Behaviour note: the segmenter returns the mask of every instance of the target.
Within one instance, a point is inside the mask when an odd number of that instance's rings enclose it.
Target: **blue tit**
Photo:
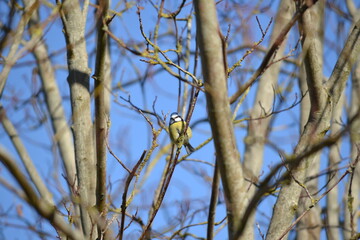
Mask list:
[[[189,142],[189,140],[192,136],[192,132],[190,128],[191,127],[187,127],[187,131],[184,135],[184,131],[186,124],[186,123],[178,113],[175,112],[170,115],[169,128],[169,132],[172,143],[176,145],[179,149],[180,148],[184,145],[186,150],[188,154],[192,153],[195,149],[193,148]]]

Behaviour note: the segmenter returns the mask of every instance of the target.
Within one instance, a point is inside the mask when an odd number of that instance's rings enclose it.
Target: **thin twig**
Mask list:
[[[278,114],[284,112],[293,108],[302,102],[303,98],[304,98],[308,91],[307,90],[304,94],[303,93],[301,97],[298,101],[298,97],[299,96],[295,95],[295,99],[293,103],[288,107],[278,110],[274,110],[270,113],[263,116],[258,117],[256,118],[252,118],[250,117],[244,118],[237,120],[234,121],[234,124],[238,124],[244,121],[251,121],[264,119],[276,114]]]
[[[107,139],[108,139],[106,136],[106,145],[109,152],[119,163],[128,173],[131,173],[131,170],[117,157],[110,147]]]
[[[305,4],[304,5],[300,7],[298,11],[297,11],[289,22],[280,33],[278,37],[277,37],[272,45],[269,49],[264,58],[262,62],[256,71],[247,82],[240,87],[235,94],[234,94],[229,98],[230,103],[234,103],[238,97],[240,97],[246,90],[248,88],[261,76],[266,69],[269,63],[273,56],[280,46],[281,44],[285,39],[288,33],[293,26],[302,15],[308,8],[308,7],[310,7]]]
[[[176,166],[177,164],[177,160],[180,154],[181,149],[177,149],[176,153],[174,158],[170,157],[168,168],[166,172],[165,178],[163,183],[158,197],[154,204],[153,203],[154,209],[152,215],[150,216],[147,224],[143,231],[142,236],[138,239],[143,239],[149,234],[149,230],[156,215],[162,203],[166,192],[173,174]],[[174,144],[172,150],[176,149],[175,148],[175,145]],[[173,155],[172,153],[171,156]]]
[[[271,18],[265,30],[265,33],[262,29],[260,25],[260,27],[262,34],[262,38],[261,36],[260,40],[253,44],[251,48],[245,52],[245,53],[241,59],[239,60],[231,67],[227,70],[229,72],[226,74],[230,75],[232,71],[236,69],[237,67],[241,66],[241,64],[245,59],[248,56],[259,47],[259,46],[263,41],[267,32],[269,29],[273,20],[272,18]]]
[[[123,239],[123,235],[124,229],[126,211],[127,205],[127,195],[128,189],[133,178],[136,174],[137,170],[141,163],[144,159],[147,151],[145,150],[144,150],[140,158],[131,171],[126,180],[123,194],[122,198],[121,211],[121,223],[119,232],[117,237],[119,240]]]
[[[280,157],[284,164],[284,166],[287,170],[292,179],[302,188],[303,188],[307,195],[310,199],[313,204],[313,202],[314,200],[309,191],[305,185],[305,184],[300,182],[294,175],[290,169],[287,165],[287,164],[284,163],[284,156],[280,155]]]

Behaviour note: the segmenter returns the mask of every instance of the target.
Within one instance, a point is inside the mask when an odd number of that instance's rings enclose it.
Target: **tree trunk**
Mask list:
[[[88,3],[86,0],[83,4],[82,10],[78,1],[63,1],[61,14],[64,27],[64,32],[67,45],[67,57],[69,73],[68,77],[68,81],[70,88],[72,115],[73,126],[72,127],[74,138],[76,167],[78,175],[78,188],[80,200],[81,220],[84,233],[90,240],[96,238],[96,228],[90,217],[91,208],[95,205],[96,201],[95,197],[96,181],[95,158],[94,147],[94,133],[90,105],[89,79],[91,71],[88,66],[88,58],[85,39],[85,27]]]
[[[240,226],[243,220],[242,215],[248,203],[245,181],[244,183],[243,172],[240,162],[240,156],[237,149],[227,90],[227,77],[226,54],[225,56],[226,49],[224,39],[220,32],[216,13],[215,2],[206,0],[196,0],[194,3],[196,15],[198,44],[200,48],[200,52],[202,65],[202,70],[205,82],[205,88],[207,103],[207,110],[214,140],[214,144],[222,182],[225,194],[228,220],[228,231],[229,239],[234,239],[234,233]]]

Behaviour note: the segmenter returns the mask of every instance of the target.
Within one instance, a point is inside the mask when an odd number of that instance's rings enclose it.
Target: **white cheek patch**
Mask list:
[[[175,122],[179,122],[183,120],[182,119],[180,116],[176,116],[174,119]]]

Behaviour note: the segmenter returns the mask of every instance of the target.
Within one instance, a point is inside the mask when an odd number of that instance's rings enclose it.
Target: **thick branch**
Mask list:
[[[219,191],[220,181],[220,176],[218,167],[218,163],[216,160],[214,171],[212,186],[210,202],[209,207],[208,217],[207,234],[207,239],[210,240],[214,239],[214,232],[213,234],[215,223],[216,207],[217,207]]]
[[[242,214],[246,205],[246,191],[243,176],[243,171],[240,162],[240,157],[236,147],[236,143],[232,121],[227,89],[227,69],[225,69],[225,58],[223,50],[225,48],[224,44],[217,20],[216,10],[214,1],[202,0],[198,0],[194,2],[196,14],[198,45],[199,44],[202,63],[202,71],[204,76],[208,113],[215,146],[217,159],[227,202],[227,212],[229,224],[229,239],[233,239],[233,231],[238,228],[242,220]]]
[[[13,32],[14,32],[14,34],[9,52],[6,58],[2,67],[2,71],[0,73],[0,99],[1,99],[5,85],[6,82],[11,69],[17,60],[19,56],[16,56],[17,51],[20,45],[20,43],[22,39],[24,30],[30,18],[34,11],[36,11],[39,6],[39,1],[34,1],[33,4],[25,8],[22,16],[17,27]]]
[[[40,38],[44,37],[43,34],[39,34],[42,30],[40,25],[38,11],[32,15],[30,23],[29,21],[30,33],[33,40],[37,38],[37,42],[36,46],[32,52],[36,60],[42,85],[43,92],[45,96],[46,101],[45,101],[51,120],[52,127],[54,132],[54,141],[58,144],[60,153],[65,167],[67,180],[70,188],[75,187],[76,176],[76,172],[74,151],[74,147],[72,139],[72,134],[67,122],[64,109],[62,103],[62,98],[56,81],[54,69],[52,65],[46,45]],[[23,1],[27,5],[31,4],[32,0]],[[73,189],[70,189],[72,193]]]
[[[355,24],[350,34],[342,51],[326,86],[332,99],[333,104],[336,104],[339,100],[341,94],[346,84],[346,82],[351,71],[351,68],[357,59],[360,51],[360,18]]]
[[[315,111],[311,111],[309,118],[295,151],[295,155],[301,154],[312,145],[321,140],[329,129],[332,111],[334,110],[334,106],[338,101],[350,72],[351,67],[354,62],[354,58],[358,56],[360,48],[360,21],[358,21],[347,40],[344,48],[340,55],[333,72],[329,80],[326,85],[327,88],[314,88],[310,91],[321,91],[316,93],[316,96],[320,96],[320,94],[327,94],[326,98],[322,96],[313,100],[310,104],[318,104]],[[305,178],[305,170],[312,162],[317,154],[313,154],[302,161],[297,169],[292,172],[293,177],[290,183],[282,187],[274,209],[274,213],[270,225],[266,239],[279,239],[290,224],[298,207],[298,200],[302,187],[295,182],[303,183]],[[313,79],[310,81],[322,81],[319,79]],[[316,87],[320,84],[316,82]],[[307,86],[310,88],[314,86]],[[327,91],[322,89],[328,89]]]
[[[35,186],[38,192],[40,193],[41,197],[49,203],[53,203],[53,199],[51,194],[41,178],[27,151],[25,147],[20,138],[16,129],[12,123],[7,117],[5,109],[0,105],[0,120],[5,130],[16,150],[20,158],[23,163],[28,174],[32,182]]]
[[[0,149],[0,160],[14,177],[25,193],[31,206],[37,211],[39,215],[40,215],[46,219],[48,219],[51,224],[58,230],[62,232],[71,239],[75,240],[79,240],[84,239],[80,231],[74,229],[68,224],[64,221],[63,217],[57,211],[54,205],[50,204],[46,201],[37,195],[30,183],[12,158],[2,149]]]
[[[111,79],[106,79],[106,77],[111,77],[106,75],[106,71],[110,68],[106,63],[106,59],[108,50],[108,36],[103,29],[107,27],[107,14],[109,6],[109,1],[105,0],[106,1],[100,1],[98,12],[98,34],[97,45],[96,62],[94,79],[95,81],[95,117],[96,139],[96,166],[97,172],[96,195],[96,202],[99,213],[103,216],[106,216],[107,209],[106,208],[106,155],[107,151],[106,142],[106,137],[108,129],[109,113],[109,101],[107,101],[108,95],[106,91],[106,83]],[[104,229],[104,225],[102,228],[101,224],[98,230],[99,239]]]

